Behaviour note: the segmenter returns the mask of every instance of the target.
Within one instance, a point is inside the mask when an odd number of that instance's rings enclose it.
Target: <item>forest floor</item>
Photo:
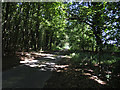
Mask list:
[[[104,64],[102,65],[96,64],[92,64],[88,61],[83,61],[81,66],[80,63],[77,62],[77,63],[70,58],[64,58],[64,60],[58,62],[59,65],[68,65],[68,67],[62,68],[60,68],[55,71],[53,71],[53,73],[50,79],[45,83],[44,88],[120,88],[120,73],[116,73],[114,72],[113,74],[112,70],[110,71],[108,70],[107,72],[105,68],[113,68],[111,69],[117,68],[117,72],[120,70],[118,70],[120,67],[119,62],[117,62],[114,64],[119,66],[114,67],[112,66],[108,67],[108,66]]]
[[[10,69],[9,66],[3,72],[3,88],[113,88],[120,87],[119,85],[120,81],[120,77],[119,75],[112,74],[112,72],[108,71],[105,70],[106,66],[101,66],[97,64],[90,64],[88,60],[88,62],[82,62],[82,65],[79,63],[74,62],[69,55],[69,53],[63,52],[29,52],[31,53],[25,52],[21,52],[17,54],[20,55],[21,60],[20,63],[23,63],[19,65]],[[107,75],[111,76],[113,75],[114,77],[115,78],[108,79]],[[10,64],[5,64],[8,65]]]
[[[17,53],[19,57],[17,61],[17,59],[16,58],[11,56],[11,58],[5,57],[4,58],[5,61],[4,61],[2,66],[4,67],[2,74],[2,86],[3,90],[5,88],[43,88],[45,81],[49,79],[51,77],[52,73],[52,71],[56,70],[60,66],[56,64],[56,63],[64,58],[67,58],[67,56],[57,54],[57,51],[56,53],[42,52],[21,52]],[[19,58],[22,60],[19,61]],[[19,63],[18,64],[14,64],[17,63]]]
[[[99,76],[94,75],[94,70],[92,69],[88,66],[81,67],[76,65],[72,63],[71,63],[70,59],[64,59],[64,60],[57,62],[61,65],[66,65],[70,66],[66,68],[61,68],[56,71],[53,72],[52,77],[48,80],[47,81],[45,84],[44,88],[104,88],[108,86],[106,84],[108,83],[105,81],[104,81],[98,77]]]

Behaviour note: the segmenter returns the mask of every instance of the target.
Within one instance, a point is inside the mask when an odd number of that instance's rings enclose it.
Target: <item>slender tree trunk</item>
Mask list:
[[[39,42],[41,41],[39,41],[40,39],[39,33],[40,35],[39,31],[39,27],[40,23],[39,16],[40,9],[40,5],[38,3],[38,5],[37,18],[38,18],[36,24],[36,46],[37,52],[40,48],[41,47]]]
[[[2,54],[4,55],[6,51],[4,50],[6,50],[8,46],[6,45],[8,45],[7,41],[8,43],[6,36],[7,38],[6,33],[6,31],[8,26],[7,25],[8,21],[7,23],[8,19],[8,17],[9,11],[10,3],[6,3],[5,7],[6,5],[5,10],[5,20],[3,21],[5,21],[3,25],[2,34],[3,32],[2,37],[3,37],[2,40]]]

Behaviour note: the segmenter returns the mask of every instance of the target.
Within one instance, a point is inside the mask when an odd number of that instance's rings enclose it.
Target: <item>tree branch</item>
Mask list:
[[[91,26],[93,26],[85,20],[81,20],[80,18],[73,17],[71,18],[67,18],[67,20],[77,20],[81,22],[83,22]]]
[[[83,22],[91,26],[93,25],[89,23],[92,23],[92,21],[91,21],[87,18],[84,20],[83,20],[80,18],[85,16],[81,16],[81,17],[77,15],[70,12],[67,12],[73,16],[69,18],[66,19],[69,20],[77,20],[81,22]],[[88,21],[88,22],[87,23],[87,21]]]

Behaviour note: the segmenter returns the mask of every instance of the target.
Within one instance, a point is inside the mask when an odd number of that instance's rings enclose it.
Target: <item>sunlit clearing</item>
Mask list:
[[[75,71],[81,71],[83,69],[75,69]]]
[[[73,57],[67,56],[65,56],[65,58],[69,58],[69,59]]]
[[[83,73],[83,75],[91,76],[91,74],[89,73]]]
[[[56,68],[64,68],[70,66],[68,65],[55,65]]]
[[[40,56],[38,55],[43,56],[56,56],[53,54],[51,54],[39,53],[32,52],[31,54],[37,55]]]
[[[65,70],[57,70],[57,72],[63,72]]]
[[[48,62],[45,64],[50,65],[55,65],[55,63],[50,63]]]
[[[103,81],[96,76],[92,76],[92,74],[88,73],[83,73],[83,75],[90,76],[89,79],[95,80],[96,81],[100,84],[104,84],[103,85],[107,83],[104,81]],[[86,70],[92,72],[94,71],[92,70]]]
[[[46,71],[46,69],[42,68],[41,67],[40,71]]]
[[[93,72],[93,70],[89,69],[83,69],[90,72]]]
[[[68,50],[69,48],[70,50],[69,44],[70,43],[65,43],[64,48]]]
[[[60,58],[58,57],[63,58],[72,58],[70,56],[66,56],[60,55],[56,57]]]
[[[25,61],[20,61],[20,63],[35,63],[40,61],[37,60],[31,60],[33,61],[27,60],[23,60]]]
[[[33,60],[35,58],[33,57],[28,57],[30,58],[26,57],[20,57],[21,60]]]
[[[75,53],[72,53],[72,56],[75,56]]]
[[[25,55],[29,56],[32,55],[28,53]]]
[[[94,64],[94,66],[100,66],[98,64]]]
[[[109,74],[113,73],[110,71],[105,71],[105,73]]]
[[[46,67],[48,65],[40,65],[37,67]]]
[[[60,60],[60,58],[70,58],[72,57],[62,55],[58,55],[50,54],[43,53],[39,52],[41,53],[33,52],[28,53],[26,52],[22,52],[23,57],[22,55],[20,63],[24,64],[30,67],[40,69],[38,70],[44,71],[48,70],[53,71],[55,70],[56,72],[62,72],[63,72],[63,71],[68,69],[69,68],[65,68],[69,66],[67,65],[55,65],[57,64],[52,61],[51,63],[51,59],[55,61]],[[34,59],[37,57],[37,60]],[[62,71],[60,71],[62,70],[60,69],[64,70]]]
[[[52,57],[48,56],[50,57],[45,57],[43,58],[55,59],[57,58]]]
[[[31,67],[38,67],[40,65],[34,65],[36,64],[32,65],[28,65]]]
[[[85,66],[89,64],[87,63],[84,64]]]
[[[92,76],[88,78],[91,79],[92,79],[96,81],[100,84],[105,85],[106,83],[107,82],[103,81],[96,76]]]

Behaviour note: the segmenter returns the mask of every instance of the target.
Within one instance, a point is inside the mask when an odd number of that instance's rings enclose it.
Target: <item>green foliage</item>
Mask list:
[[[53,2],[43,3],[45,2],[33,3],[29,2],[27,3],[21,2],[23,3],[3,3],[2,6],[2,11],[3,17],[2,15],[3,21],[2,19],[3,27],[3,54],[4,54],[9,51],[15,53],[13,52],[20,51],[28,51],[33,50],[37,51],[42,50],[47,50],[56,49],[56,47],[62,43],[60,41],[65,39],[64,29],[65,25],[65,13],[63,10],[65,7],[63,3],[59,2]],[[57,46],[55,47],[53,46]]]
[[[83,50],[85,49],[94,51],[94,48],[96,48],[96,51],[102,51],[104,47],[103,42],[104,39],[106,44],[107,43],[111,40],[115,40],[114,41],[118,40],[118,33],[114,33],[117,31],[119,32],[118,26],[119,28],[119,22],[120,21],[116,22],[116,19],[119,18],[118,3],[114,3],[112,6],[112,3],[100,2],[85,2],[81,4],[76,3],[70,4],[68,10],[67,10],[69,14],[68,15],[69,20],[73,20],[68,23],[70,23],[68,27],[69,32],[67,33],[76,34],[76,36],[76,37],[72,37],[68,36],[70,37],[70,41],[69,41],[73,47],[72,46],[72,50],[75,49],[79,49],[83,48]],[[75,38],[78,37],[82,36],[81,41],[79,38]],[[109,40],[108,41],[107,37],[110,36]],[[115,23],[118,23],[117,25],[117,29]],[[107,34],[108,30],[110,33]],[[73,41],[75,42],[73,45]],[[83,29],[83,31],[80,30]],[[102,34],[105,33],[105,35]],[[76,48],[74,46],[75,44]],[[81,26],[82,24],[83,26]],[[76,32],[75,30],[76,28]],[[117,38],[116,36],[117,34]],[[75,6],[76,5],[78,6]],[[83,24],[84,22],[84,25]],[[80,31],[82,32],[79,32]],[[78,41],[80,42],[77,42]],[[118,43],[117,44],[118,46]]]
[[[86,52],[79,52],[81,53],[76,53],[73,57],[71,53],[72,59],[73,61],[77,63],[81,63],[87,61],[85,62],[89,62],[93,64],[98,64],[99,62],[99,54],[97,54]],[[120,60],[120,57],[119,57],[105,53],[101,55],[100,56],[101,61],[100,59],[101,62],[99,63],[104,64],[110,65]]]
[[[120,39],[119,20],[119,4],[117,3],[96,2],[82,2],[84,3],[80,4],[77,2],[72,3],[52,2],[46,2],[30,3],[32,2],[13,3],[9,2],[9,3],[4,2],[3,4],[2,2],[2,17],[3,39],[2,37],[3,42],[2,46],[4,55],[7,52],[11,53],[11,52],[15,53],[17,51],[28,51],[33,50],[37,51],[42,50],[46,50],[65,49],[66,45],[64,44],[69,43],[70,50],[79,50],[100,51],[105,50],[114,51],[118,51],[120,50],[119,46],[120,42],[119,37]],[[114,46],[110,45],[110,40],[114,40],[115,41]]]

